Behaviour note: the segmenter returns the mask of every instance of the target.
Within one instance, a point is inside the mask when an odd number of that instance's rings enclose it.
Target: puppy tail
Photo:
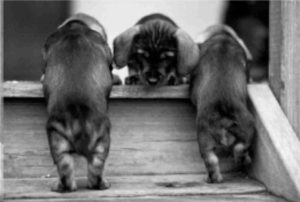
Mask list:
[[[70,103],[65,106],[56,106],[56,107],[51,113],[48,120],[46,127],[48,132],[54,131],[58,133],[65,138],[71,142],[72,142],[73,137],[78,134],[85,130],[86,126],[86,121],[89,116],[91,110],[87,106],[83,104],[74,103]]]
[[[235,125],[235,122],[232,120],[225,117],[226,118],[222,118],[220,122],[221,127],[220,134],[220,144],[224,146],[228,147],[234,144],[236,140],[236,137],[228,130]]]
[[[61,108],[54,110],[50,115],[46,126],[47,130],[48,136],[54,131],[64,138],[72,145],[73,149],[80,152],[84,154],[89,152],[97,142],[99,138],[103,135],[109,133],[110,126],[110,122],[107,116],[101,112],[95,111],[97,109],[92,109],[87,103],[79,102],[71,102]]]
[[[102,137],[110,133],[110,126],[111,126],[109,118],[103,113],[91,108],[85,103],[80,102],[75,104],[69,104],[67,111],[71,114],[71,119],[69,127],[73,135],[74,139],[75,146],[82,150],[83,149],[82,153],[89,153],[89,151],[93,151],[95,146],[100,141]]]

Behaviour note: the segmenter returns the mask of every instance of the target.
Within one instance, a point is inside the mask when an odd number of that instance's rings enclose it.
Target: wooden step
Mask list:
[[[103,191],[95,190],[88,190],[86,187],[86,178],[77,178],[78,190],[72,193],[57,193],[50,190],[52,185],[56,182],[56,178],[35,178],[13,179],[7,179],[5,182],[5,199],[51,199],[60,198],[64,199],[87,198],[93,199],[100,198],[111,198],[134,197],[159,197],[166,196],[170,197],[181,196],[208,195],[235,195],[259,193],[266,193],[266,188],[261,184],[254,180],[247,178],[244,174],[228,174],[224,176],[225,182],[220,184],[210,184],[206,183],[206,175],[200,174],[197,175],[193,174],[166,175],[114,176],[107,177],[111,184],[111,188]]]
[[[184,196],[180,196],[172,197],[168,196],[144,197],[137,197],[113,198],[115,199],[109,198],[100,198],[94,199],[86,198],[76,199],[72,199],[72,202],[100,202],[98,201],[105,202],[288,202],[285,200],[268,194],[262,193],[246,195],[243,194],[241,195],[218,195]],[[69,199],[18,199],[14,200],[5,200],[11,202],[69,202]]]
[[[69,201],[72,196],[83,197],[77,201],[93,201],[104,198],[108,201],[218,201],[282,201],[281,199],[269,195],[263,185],[238,175],[225,174],[225,183],[214,185],[206,184],[204,180],[207,171],[200,156],[196,139],[195,110],[188,98],[188,86],[164,87],[155,89],[150,89],[139,86],[132,87],[124,86],[114,86],[112,91],[109,112],[113,127],[111,135],[112,139],[111,150],[105,169],[105,174],[112,182],[112,189],[102,192],[84,190],[84,178],[86,174],[86,161],[79,157],[76,163],[76,175],[81,185],[81,189],[73,194],[59,194],[48,191],[57,173],[50,156],[45,130],[45,124],[47,116],[45,103],[42,97],[41,84],[32,82],[4,82],[4,89],[4,160],[5,196],[7,200],[18,201]],[[253,149],[253,162],[247,173],[265,184],[270,191],[277,196],[282,196],[292,201],[297,201],[300,197],[300,182],[299,178],[300,158],[296,154],[300,153],[300,144],[293,130],[269,88],[267,84],[249,85],[250,97],[257,113],[258,136],[255,141]],[[236,173],[237,169],[229,155],[225,153],[220,157],[222,173]],[[247,191],[241,192],[244,187]]]
[[[206,169],[200,156],[198,145],[196,140],[195,117],[195,112],[188,100],[180,100],[176,99],[168,100],[123,100],[117,99],[110,102],[109,114],[112,122],[111,142],[111,148],[106,167],[106,173],[109,175],[158,174],[176,174],[205,173]],[[56,170],[51,159],[45,130],[46,116],[46,109],[43,100],[39,99],[5,99],[4,106],[4,146],[4,173],[5,177],[20,178],[24,178],[48,176],[56,176]],[[231,157],[224,156],[221,161],[222,172],[234,171],[235,167]],[[84,176],[86,173],[86,164],[83,159],[79,159],[77,166],[78,176]]]

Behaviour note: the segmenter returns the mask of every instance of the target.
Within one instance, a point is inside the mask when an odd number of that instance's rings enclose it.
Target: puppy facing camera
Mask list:
[[[110,186],[103,176],[104,165],[110,148],[110,130],[111,126],[109,118],[107,114],[108,98],[112,87],[113,77],[111,72],[112,54],[106,40],[106,34],[101,24],[94,18],[85,14],[78,14],[69,18],[61,25],[57,29],[54,33],[49,36],[44,46],[44,50],[43,54],[45,63],[42,79],[44,93],[47,103],[48,119],[46,127],[51,154],[58,171],[59,179],[53,190],[59,192],[68,192],[77,190],[75,178],[74,154],[78,154],[83,156],[87,159],[88,165],[88,187],[91,189],[106,189]]]
[[[128,29],[115,38],[113,43],[114,51],[114,61],[118,69],[127,65],[128,67],[129,76],[125,80],[125,84],[130,85],[137,85],[135,84],[150,86],[175,85],[182,83],[182,76],[197,64],[199,57],[199,49],[192,39],[187,33],[177,26],[175,22],[167,16],[160,14],[151,14],[142,18],[132,27]]]
[[[226,148],[231,151],[235,161],[238,165],[243,167],[248,165],[251,161],[249,154],[249,149],[256,133],[255,120],[247,89],[248,68],[247,64],[252,57],[249,51],[243,42],[230,27],[223,25],[215,25],[207,29],[201,37],[203,42],[199,44],[200,56],[199,62],[191,74],[191,92],[190,96],[193,103],[197,109],[197,133],[200,152],[206,166],[208,173],[208,182],[213,183],[218,183],[224,181],[219,166],[219,159],[216,153],[217,148]]]

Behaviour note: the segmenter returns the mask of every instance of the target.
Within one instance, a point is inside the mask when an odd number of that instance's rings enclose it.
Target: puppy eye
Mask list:
[[[149,53],[148,52],[144,50],[139,48],[138,50],[137,48],[137,54],[141,55],[145,57],[149,57]]]
[[[175,57],[175,53],[172,51],[168,51],[161,53],[160,56],[161,59],[170,58]]]

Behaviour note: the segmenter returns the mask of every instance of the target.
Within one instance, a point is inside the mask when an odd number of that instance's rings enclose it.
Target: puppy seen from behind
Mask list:
[[[206,166],[208,173],[208,182],[213,183],[218,183],[224,181],[219,166],[219,161],[216,150],[220,148],[227,148],[232,152],[235,162],[242,167],[250,163],[251,159],[249,155],[249,150],[254,136],[256,132],[255,121],[247,90],[247,65],[252,57],[250,53],[242,41],[230,27],[223,25],[216,25],[208,28],[202,35],[203,42],[199,44],[200,54],[200,59],[199,63],[192,72],[191,76],[190,97],[197,110],[197,117],[196,121],[197,127],[197,134],[200,152]]]
[[[61,25],[57,29],[54,33],[49,36],[44,46],[44,50],[43,54],[45,65],[43,78],[42,80],[44,93],[47,103],[48,119],[46,127],[51,154],[59,175],[59,179],[53,190],[59,192],[64,192],[75,191],[77,187],[75,179],[74,157],[73,154],[78,154],[83,156],[87,159],[88,165],[88,187],[92,189],[107,189],[110,185],[103,177],[103,172],[105,161],[108,155],[110,146],[110,129],[111,125],[107,112],[108,99],[112,86],[112,76],[110,68],[112,61],[112,54],[106,40],[106,34],[103,28],[96,19],[85,14],[76,14],[68,19]]]
[[[187,33],[177,26],[175,22],[165,15],[156,13],[142,17],[133,27],[128,29],[115,38],[113,46],[114,46],[114,61],[117,67],[121,68],[127,65],[129,70],[129,76],[125,80],[125,84],[129,85],[140,84],[148,86],[177,85],[182,83],[181,77],[179,76],[183,69],[189,69],[197,64],[199,57],[199,51],[197,45]]]

